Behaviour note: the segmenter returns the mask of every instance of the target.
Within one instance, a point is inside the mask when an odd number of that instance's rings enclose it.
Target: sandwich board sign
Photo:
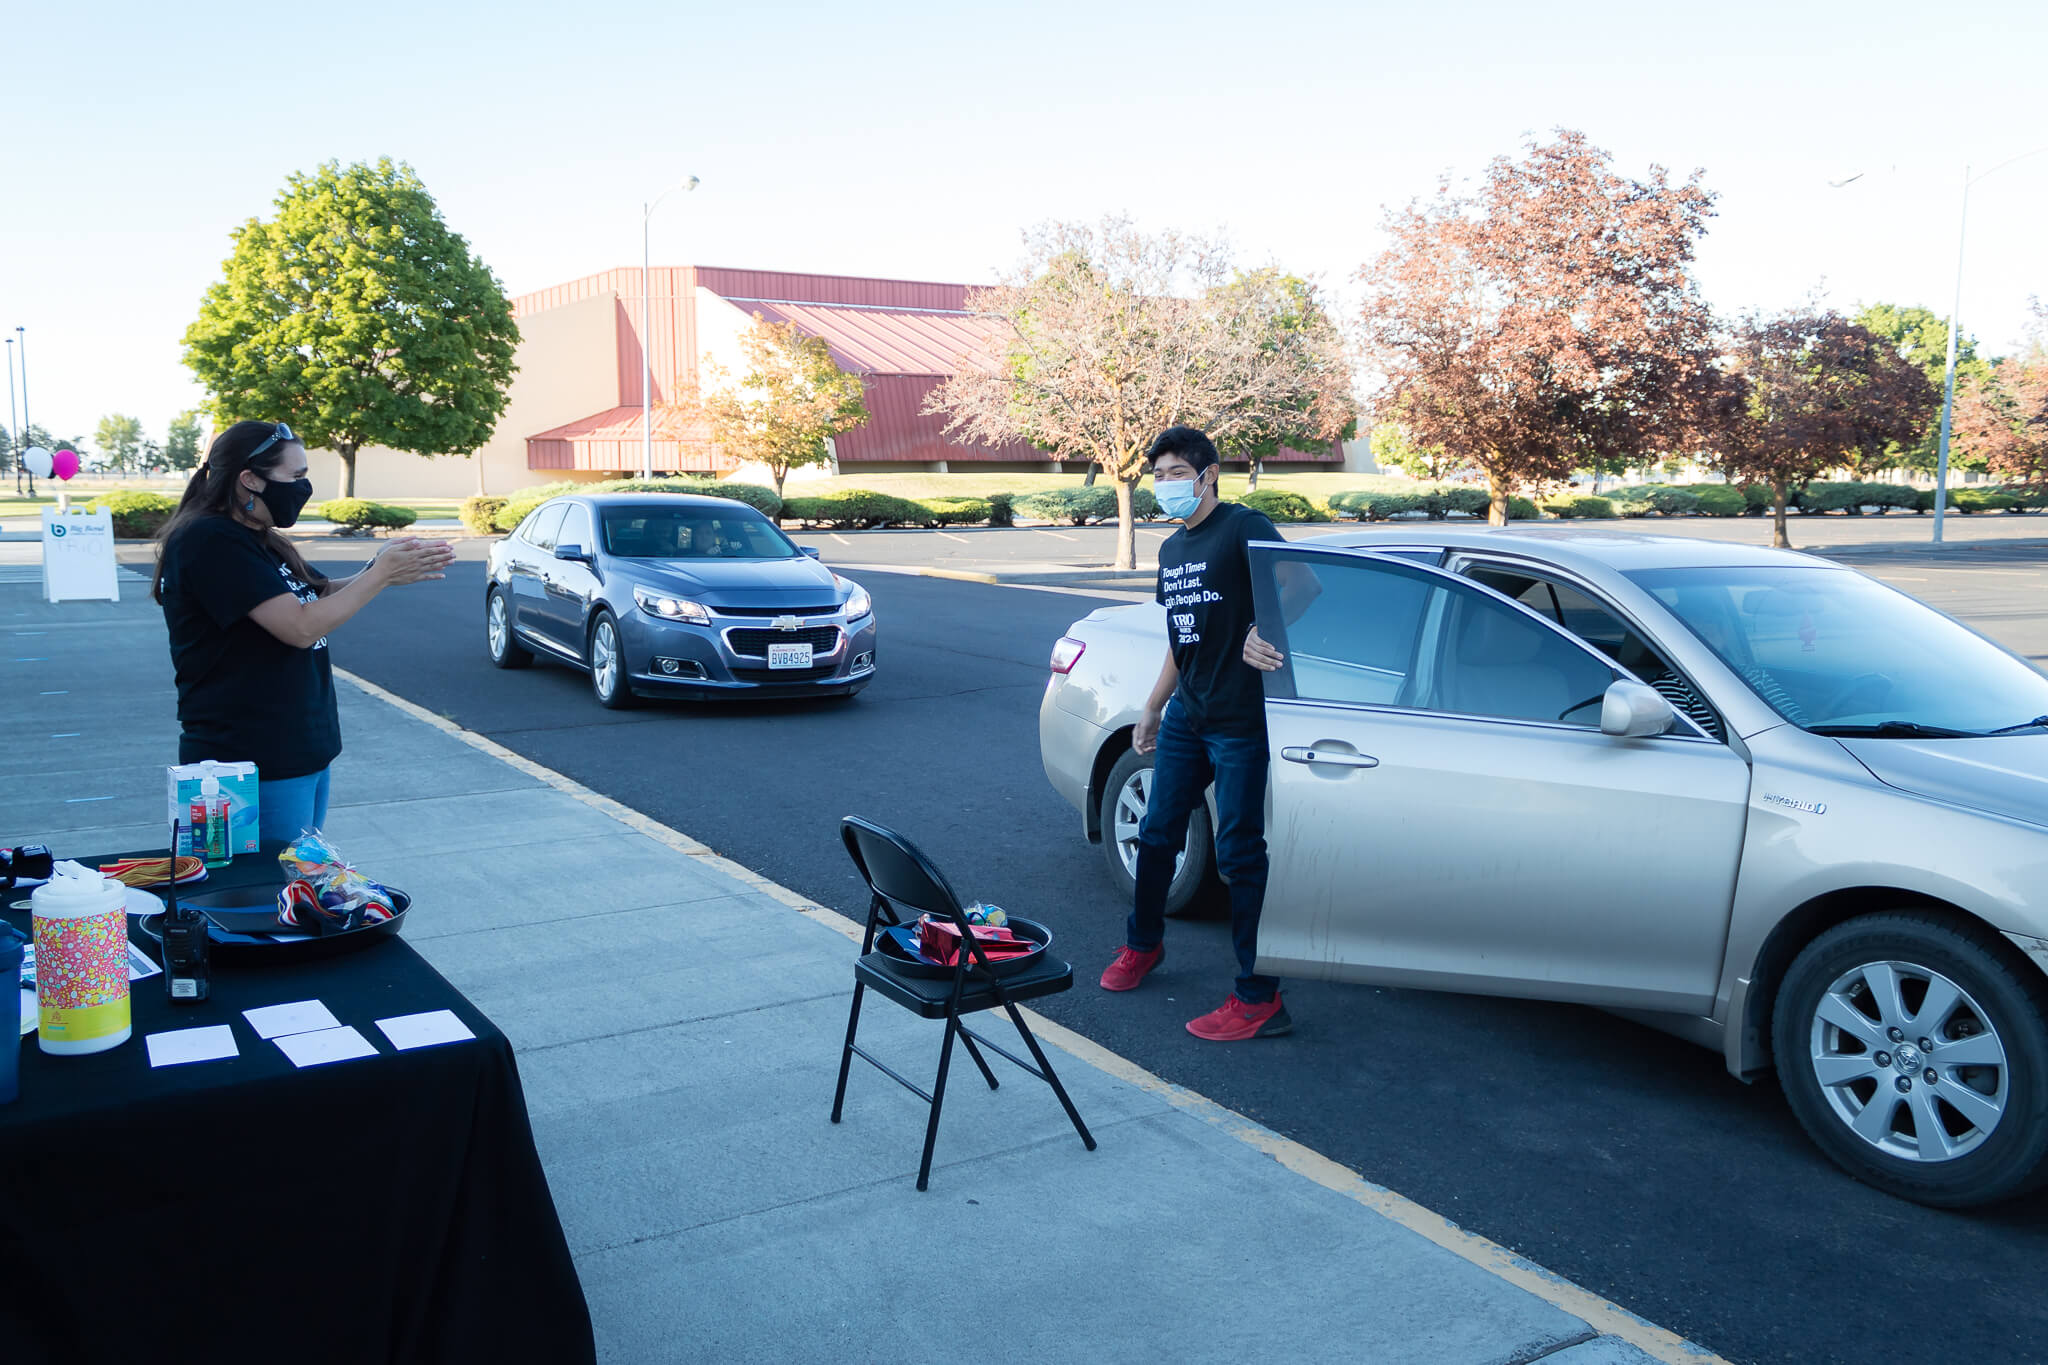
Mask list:
[[[43,583],[46,600],[52,603],[67,600],[119,600],[118,581],[111,511],[102,508],[91,511],[58,511],[50,508],[42,511],[42,551]]]

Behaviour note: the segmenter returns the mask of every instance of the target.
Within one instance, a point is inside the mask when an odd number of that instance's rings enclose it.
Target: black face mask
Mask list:
[[[310,478],[290,481],[267,480],[259,495],[271,516],[273,525],[279,528],[289,528],[295,524],[302,509],[312,495],[313,487]]]

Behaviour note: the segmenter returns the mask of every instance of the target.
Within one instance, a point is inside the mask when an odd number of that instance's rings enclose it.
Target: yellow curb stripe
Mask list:
[[[1096,1069],[1158,1097],[1273,1158],[1284,1167],[1387,1218],[1492,1275],[1586,1322],[1596,1332],[1623,1340],[1668,1365],[1729,1365],[1723,1358],[1555,1274],[1403,1196],[1365,1180],[1360,1174],[1191,1090],[1176,1085],[1028,1008],[1021,1011],[1040,1038]],[[717,853],[696,840],[346,670],[335,667],[334,674],[364,692],[604,814],[667,847],[687,855],[859,944],[865,926]]]

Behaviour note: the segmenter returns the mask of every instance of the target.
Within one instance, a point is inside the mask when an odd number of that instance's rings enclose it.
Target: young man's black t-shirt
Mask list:
[[[337,708],[326,638],[303,650],[284,643],[248,616],[251,609],[287,591],[303,602],[317,601],[317,591],[299,579],[261,533],[224,516],[205,516],[185,525],[165,544],[161,564],[161,596],[174,667],[181,727],[180,761],[253,761],[262,780],[282,780],[316,773],[328,766],[341,750]]]
[[[1180,677],[1175,696],[1196,731],[1213,734],[1264,735],[1265,729],[1262,674],[1242,660],[1242,647],[1255,619],[1247,543],[1282,539],[1268,516],[1236,503],[1219,503],[1196,525],[1182,527],[1160,547],[1157,598],[1166,609],[1169,644]]]

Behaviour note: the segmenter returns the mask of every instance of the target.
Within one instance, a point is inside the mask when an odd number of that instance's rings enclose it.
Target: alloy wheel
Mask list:
[[[1145,767],[1133,771],[1117,794],[1111,836],[1126,871],[1135,881],[1141,824],[1148,805],[1153,773],[1153,768]],[[1176,855],[1175,876],[1179,875],[1186,860],[1186,853],[1184,849]]]
[[[491,594],[487,614],[487,634],[489,647],[493,657],[503,659],[510,641],[510,634],[508,608],[502,594],[495,591]]]
[[[618,683],[618,651],[615,627],[609,619],[600,619],[593,632],[591,651],[592,675],[600,696],[608,698],[616,694]]]
[[[1968,992],[1941,972],[1909,962],[1888,960],[1860,964],[1840,974],[1823,994],[1811,1020],[1809,1060],[1823,1097],[1838,1119],[1862,1141],[1894,1158],[1918,1162],[1952,1161],[1976,1150],[1995,1130],[2007,1109],[2010,1068],[2006,1048],[1988,1014]]]

